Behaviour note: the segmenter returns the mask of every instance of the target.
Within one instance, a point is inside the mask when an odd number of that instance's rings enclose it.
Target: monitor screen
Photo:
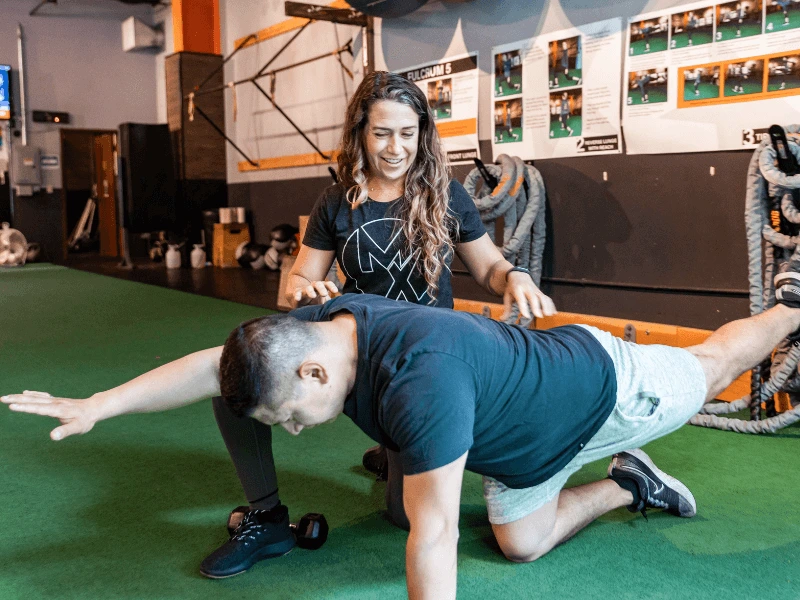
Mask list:
[[[11,118],[10,78],[11,67],[8,65],[0,65],[0,120],[7,120]]]

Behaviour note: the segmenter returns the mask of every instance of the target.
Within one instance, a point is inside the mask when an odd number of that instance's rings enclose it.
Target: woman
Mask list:
[[[454,253],[458,255],[478,285],[504,299],[507,314],[515,301],[524,317],[554,314],[553,302],[537,288],[528,274],[508,263],[486,233],[470,196],[458,182],[450,179],[443,148],[424,94],[412,83],[398,75],[378,71],[367,76],[356,91],[348,107],[338,164],[338,183],[325,190],[313,209],[299,254],[289,276],[287,297],[294,307],[328,300],[337,288],[325,279],[335,258],[345,278],[344,292],[376,293],[392,298],[447,307],[453,307],[450,268]],[[405,276],[403,283],[396,280],[398,273]]]
[[[287,297],[294,306],[326,302],[337,290],[335,284],[325,279],[336,257],[345,279],[344,292],[379,294],[394,299],[453,308],[450,265],[457,254],[477,283],[492,293],[503,296],[507,314],[515,301],[524,319],[556,313],[552,301],[537,288],[527,272],[508,263],[486,233],[472,199],[458,182],[450,180],[446,159],[428,102],[417,86],[398,75],[378,71],[366,76],[348,105],[338,163],[338,183],[327,189],[316,203],[287,286]],[[282,536],[290,535],[284,507],[280,505],[271,446],[271,429],[252,418],[236,418],[218,397],[213,404],[217,420],[252,509],[244,523],[246,534],[235,535],[204,561],[200,571],[213,578],[239,574],[259,560],[287,552]],[[386,495],[391,516],[402,525],[406,519],[402,508],[402,477],[389,478]],[[371,448],[369,456],[380,460],[381,452]],[[396,458],[389,452],[389,470]]]

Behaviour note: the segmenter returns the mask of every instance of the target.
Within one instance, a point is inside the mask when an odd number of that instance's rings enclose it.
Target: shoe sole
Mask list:
[[[639,460],[643,463],[667,485],[689,501],[692,509],[691,514],[677,513],[677,516],[684,518],[690,518],[696,515],[696,502],[694,497],[690,490],[682,482],[659,469],[645,452],[640,449],[633,449],[625,451]]]
[[[237,576],[244,573],[257,563],[263,560],[284,556],[291,552],[296,546],[295,540],[288,540],[265,547],[255,555],[256,558],[247,566],[241,570],[233,573],[222,575],[212,574],[201,569],[199,570],[202,576],[212,579],[224,579]]]

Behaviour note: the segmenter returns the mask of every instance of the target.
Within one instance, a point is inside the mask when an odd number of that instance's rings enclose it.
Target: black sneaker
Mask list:
[[[777,275],[774,280],[776,292],[776,301],[792,308],[800,308],[800,273],[792,272],[785,272]]]
[[[388,478],[388,458],[385,446],[378,445],[370,448],[365,452],[362,458],[362,464],[366,470],[376,475],[378,481],[386,481]]]
[[[687,518],[696,515],[696,502],[688,488],[678,480],[658,469],[646,453],[639,448],[615,454],[608,469],[608,477],[633,494],[634,502],[626,508],[632,512],[640,512],[647,518],[646,508],[660,508],[673,515]]]
[[[244,572],[261,560],[282,556],[292,550],[296,543],[294,533],[291,531],[287,507],[280,505],[270,510],[251,510],[246,513],[241,523],[232,533],[230,539],[211,554],[201,563],[200,570],[201,574],[207,577],[216,579],[230,577]]]

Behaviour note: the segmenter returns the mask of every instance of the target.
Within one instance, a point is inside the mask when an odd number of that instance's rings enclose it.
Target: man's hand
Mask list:
[[[510,317],[513,303],[516,303],[523,319],[530,321],[531,313],[538,318],[555,315],[557,311],[553,301],[538,288],[528,274],[521,272],[510,272],[507,276],[507,281],[504,296],[504,312],[499,320],[504,321]]]
[[[293,294],[293,298],[295,303],[295,307],[304,306],[310,304],[323,304],[332,298],[332,297],[339,292],[334,282],[326,280],[311,282],[307,285],[296,289]]]
[[[219,375],[219,363],[222,351],[222,346],[197,352],[163,365],[113,389],[95,394],[89,398],[82,400],[54,397],[47,393],[29,391],[0,398],[12,411],[43,415],[59,419],[62,425],[51,432],[52,440],[60,440],[71,435],[87,433],[99,421],[125,414],[163,411],[181,407],[220,394]]]
[[[62,425],[54,429],[50,434],[51,439],[57,441],[76,434],[83,434],[89,432],[98,420],[97,413],[97,404],[92,398],[81,400],[54,397],[44,392],[26,391],[21,394],[16,394],[4,396],[0,399],[13,411],[52,417],[59,419]]]

